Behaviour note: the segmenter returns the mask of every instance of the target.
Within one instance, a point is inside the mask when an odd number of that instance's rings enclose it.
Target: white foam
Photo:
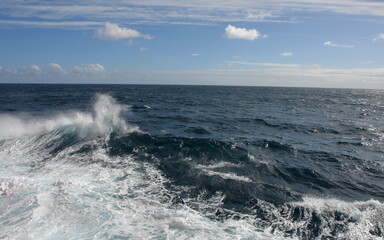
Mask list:
[[[225,162],[219,162],[219,163],[211,165],[197,165],[196,168],[199,169],[207,175],[209,176],[213,176],[215,175],[220,177],[224,179],[228,179],[245,182],[254,182],[249,177],[243,176],[237,174],[232,172],[228,172],[220,171],[220,168],[229,167],[239,167],[239,165],[231,163]]]
[[[348,202],[336,199],[322,199],[310,197],[305,197],[302,202],[295,203],[294,205],[302,206],[311,209],[316,212],[322,214],[328,212],[333,212],[337,211],[345,214],[350,217],[352,217],[354,221],[348,223],[348,228],[349,230],[345,233],[340,233],[337,237],[344,239],[383,239],[378,236],[373,236],[370,232],[374,224],[378,224],[382,232],[384,228],[384,203],[376,200],[360,201]]]
[[[249,183],[253,182],[252,179],[249,178],[244,176],[237,175],[236,173],[228,172],[220,172],[207,169],[201,169],[203,172],[209,176],[215,176],[215,175],[220,177],[224,179],[228,179],[245,182],[249,182]]]

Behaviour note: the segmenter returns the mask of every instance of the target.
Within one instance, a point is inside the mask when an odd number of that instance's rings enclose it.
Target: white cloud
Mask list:
[[[279,54],[282,56],[293,56],[293,53],[291,52],[283,52]]]
[[[236,28],[235,26],[229,25],[225,28],[225,33],[227,38],[232,39],[239,39],[254,40],[258,38],[266,37],[266,35],[263,35],[255,29]]]
[[[151,39],[150,35],[143,34],[141,33],[136,30],[130,29],[128,28],[120,27],[116,24],[111,23],[107,22],[104,27],[105,28],[96,30],[95,34],[97,38],[104,40],[116,40],[125,39],[138,38],[142,38]]]
[[[92,73],[96,74],[101,73],[105,73],[106,71],[106,69],[101,64],[95,63],[97,64],[84,64],[80,66],[76,66],[74,67],[74,71],[80,73]]]
[[[272,18],[274,16],[269,12],[262,12],[264,11],[257,13],[248,13],[248,14],[247,18],[250,19],[260,20],[260,21],[264,20],[268,18]]]
[[[201,55],[198,53],[192,53],[191,56],[196,57]]]
[[[48,72],[53,73],[58,73],[65,74],[67,73],[65,69],[64,71],[64,68],[58,64],[54,63],[49,63],[48,66]]]
[[[328,46],[337,47],[338,45],[331,42],[331,41],[327,41],[323,43],[324,46]]]
[[[373,41],[384,40],[384,33],[381,33],[377,35],[373,40]]]
[[[353,48],[356,46],[352,45],[343,45],[334,43],[331,41],[327,41],[323,43],[324,46],[339,47],[349,48]]]
[[[35,65],[31,65],[29,68],[32,72],[39,73],[41,73],[41,70],[39,66]]]

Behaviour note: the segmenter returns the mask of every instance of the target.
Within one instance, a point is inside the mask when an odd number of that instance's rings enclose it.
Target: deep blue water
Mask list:
[[[384,91],[378,90],[193,86],[95,85],[23,85],[1,84],[0,89],[0,239],[251,239],[382,239],[384,234]]]

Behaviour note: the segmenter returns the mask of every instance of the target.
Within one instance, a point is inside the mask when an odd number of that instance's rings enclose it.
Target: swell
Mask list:
[[[275,123],[270,120],[262,118],[256,118],[249,121],[257,125],[261,125],[270,128],[278,130],[292,130],[296,132],[310,134],[322,133],[331,134],[340,134],[340,131],[336,129],[329,127],[325,127],[319,124],[318,125],[314,124],[311,126],[301,124],[293,123]]]
[[[117,104],[111,97],[98,98],[92,112],[78,112],[88,120],[79,121],[69,115],[70,122],[58,121],[51,127],[40,128],[36,131],[10,134],[11,139],[2,139],[0,153],[6,155],[14,166],[1,177],[6,182],[0,186],[1,200],[17,197],[20,186],[13,183],[19,181],[28,186],[28,179],[17,178],[20,168],[26,169],[24,173],[34,173],[33,181],[51,171],[59,180],[48,178],[50,192],[41,194],[29,193],[28,200],[18,199],[18,204],[27,206],[19,210],[15,204],[0,220],[8,224],[13,215],[17,215],[22,223],[28,223],[31,216],[27,214],[32,207],[32,218],[36,225],[48,216],[54,218],[58,214],[64,214],[55,219],[65,220],[66,216],[60,209],[70,212],[76,216],[86,215],[90,225],[96,225],[98,220],[112,229],[118,225],[124,234],[103,236],[122,237],[126,236],[137,237],[134,232],[126,230],[122,220],[117,221],[113,216],[150,215],[151,222],[145,217],[140,218],[146,226],[164,221],[168,227],[175,223],[170,223],[164,218],[172,218],[178,226],[184,226],[182,221],[173,219],[171,214],[180,213],[179,209],[190,209],[219,223],[226,222],[250,223],[259,232],[268,232],[285,237],[297,237],[301,239],[367,239],[383,237],[383,201],[384,191],[382,185],[384,173],[381,163],[367,161],[351,155],[311,150],[305,150],[278,140],[264,139],[253,141],[228,141],[206,138],[190,138],[170,136],[154,136],[139,131],[125,122],[122,117],[124,106]],[[72,172],[76,173],[76,181],[62,178]],[[45,119],[30,117],[31,122],[36,120],[47,127]],[[92,208],[95,204],[100,212],[90,212],[81,208]],[[166,208],[161,214],[157,214],[158,206]],[[102,204],[107,204],[113,211],[105,210]],[[82,188],[84,182],[96,184]],[[21,125],[29,126],[27,121],[22,120]],[[15,152],[19,151],[23,152],[18,159]],[[73,188],[81,194],[73,196]],[[336,200],[325,196],[333,196],[344,200]],[[99,230],[94,227],[90,233],[93,234]],[[121,213],[116,209],[130,209]],[[60,114],[51,119],[62,119]],[[138,225],[135,220],[130,219],[130,223]],[[118,201],[111,207],[107,203]],[[378,200],[368,200],[367,196]],[[32,191],[41,191],[37,188]],[[83,203],[78,205],[73,202]]]

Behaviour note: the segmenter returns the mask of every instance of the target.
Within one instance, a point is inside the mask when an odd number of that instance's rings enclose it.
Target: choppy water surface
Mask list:
[[[384,141],[384,92],[368,90],[233,87],[81,85],[0,85],[0,239],[384,239]]]

